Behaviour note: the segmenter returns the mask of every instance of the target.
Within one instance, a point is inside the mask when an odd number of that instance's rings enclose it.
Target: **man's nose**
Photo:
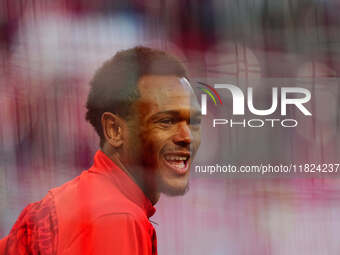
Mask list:
[[[176,133],[174,137],[174,142],[178,144],[178,143],[182,143],[189,144],[191,143],[193,138],[192,135],[191,130],[189,124],[185,121],[183,121],[178,123],[178,127],[176,131]]]

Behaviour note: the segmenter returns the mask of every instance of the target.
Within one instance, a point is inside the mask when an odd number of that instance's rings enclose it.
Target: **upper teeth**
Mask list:
[[[166,160],[177,160],[175,161],[186,160],[187,158],[188,157],[176,156],[166,156],[166,158],[165,156]]]

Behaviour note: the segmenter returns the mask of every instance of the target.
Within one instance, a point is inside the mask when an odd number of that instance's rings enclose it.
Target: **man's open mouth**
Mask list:
[[[176,153],[171,153],[163,155],[166,165],[174,170],[178,173],[182,174],[186,172],[188,169],[188,164],[190,157],[190,153],[183,152],[180,152]]]

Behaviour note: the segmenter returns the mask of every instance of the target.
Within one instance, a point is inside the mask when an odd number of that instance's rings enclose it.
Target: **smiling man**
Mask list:
[[[86,118],[94,127],[100,138],[100,149],[95,153],[93,166],[76,178],[61,186],[51,190],[43,200],[29,205],[23,211],[7,237],[0,241],[0,254],[121,254],[157,254],[156,233],[149,219],[155,212],[154,204],[158,201],[161,193],[169,195],[183,195],[188,189],[190,166],[200,143],[200,109],[192,89],[186,77],[186,71],[178,60],[165,52],[143,47],[138,47],[119,52],[96,72],[91,82],[91,89],[88,97]]]

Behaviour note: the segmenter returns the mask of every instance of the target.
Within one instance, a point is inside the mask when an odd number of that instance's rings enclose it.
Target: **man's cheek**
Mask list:
[[[143,145],[142,152],[144,156],[144,161],[150,166],[155,165],[157,162],[159,152],[152,139],[152,136],[143,136],[145,137],[141,140]]]

